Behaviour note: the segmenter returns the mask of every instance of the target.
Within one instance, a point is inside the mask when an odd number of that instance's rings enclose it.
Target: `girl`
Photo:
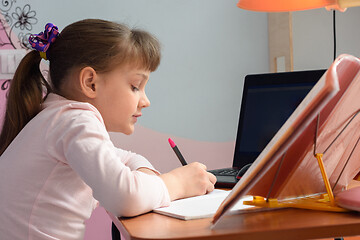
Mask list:
[[[60,34],[55,25],[47,24],[44,32],[29,38],[31,45],[36,49],[28,53],[21,62],[11,83],[4,123],[0,138],[0,229],[1,239],[82,239],[85,227],[84,221],[89,218],[93,210],[99,203],[108,211],[117,216],[134,216],[168,204],[171,200],[204,194],[213,191],[216,177],[206,171],[206,167],[199,163],[193,163],[160,175],[145,158],[139,155],[114,147],[108,135],[109,131],[131,134],[138,117],[142,115],[142,109],[151,105],[144,91],[150,73],[156,70],[160,61],[160,49],[158,41],[147,32],[129,29],[125,26],[104,20],[89,19],[70,24]],[[39,69],[40,57],[49,60],[51,85],[46,82]]]

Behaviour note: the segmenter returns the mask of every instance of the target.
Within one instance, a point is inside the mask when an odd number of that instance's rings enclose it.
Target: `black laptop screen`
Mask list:
[[[245,79],[240,113],[234,158],[233,167],[241,167],[253,162],[280,128],[301,102],[314,85],[322,76],[325,70],[316,70],[314,71],[306,71],[266,74],[248,75]]]

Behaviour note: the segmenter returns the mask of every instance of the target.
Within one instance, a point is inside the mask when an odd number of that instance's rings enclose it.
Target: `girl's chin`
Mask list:
[[[134,131],[134,126],[132,126],[132,127],[122,132],[126,135],[131,135]]]

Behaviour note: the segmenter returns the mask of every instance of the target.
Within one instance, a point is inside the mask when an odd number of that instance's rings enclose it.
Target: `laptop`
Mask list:
[[[232,167],[220,169],[210,170],[217,178],[216,187],[232,188],[251,165],[281,127],[315,84],[321,77],[325,73],[326,69],[317,70],[300,71],[276,73],[254,74],[245,76],[238,126]]]

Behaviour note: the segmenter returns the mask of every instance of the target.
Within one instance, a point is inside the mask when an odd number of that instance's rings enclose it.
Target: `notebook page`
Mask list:
[[[199,196],[176,200],[170,203],[170,206],[156,209],[153,212],[184,220],[198,219],[203,218],[209,218],[213,216],[223,200],[224,200],[231,191],[221,190],[215,189],[214,191],[208,194]],[[253,206],[243,205],[241,201],[248,200],[252,200],[252,196],[246,196],[234,206],[232,210],[237,211],[243,209],[253,208]]]

